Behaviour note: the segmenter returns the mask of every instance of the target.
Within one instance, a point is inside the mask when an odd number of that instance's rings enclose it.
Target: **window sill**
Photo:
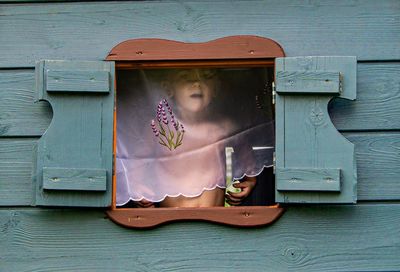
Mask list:
[[[123,208],[110,210],[106,213],[112,221],[125,227],[130,228],[151,228],[163,224],[176,221],[205,221],[239,227],[255,227],[269,225],[276,221],[283,213],[286,210],[278,205],[273,206],[254,206],[232,207],[219,207],[187,208]]]

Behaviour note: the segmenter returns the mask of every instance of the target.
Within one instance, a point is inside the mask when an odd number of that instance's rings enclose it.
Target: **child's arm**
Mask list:
[[[254,188],[256,184],[256,177],[247,177],[239,183],[234,183],[233,186],[241,189],[241,192],[237,193],[233,193],[229,191],[226,195],[227,200],[228,204],[233,205],[238,205],[251,193]]]

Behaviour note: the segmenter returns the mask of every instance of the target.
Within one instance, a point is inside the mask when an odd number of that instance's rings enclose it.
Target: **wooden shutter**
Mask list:
[[[275,79],[276,93],[276,201],[280,203],[355,203],[357,199],[357,186],[356,166],[354,154],[354,146],[336,130],[330,119],[327,109],[329,101],[334,97],[339,97],[354,100],[356,96],[356,57],[289,57],[276,59]]]
[[[115,70],[113,62],[51,61],[46,61],[37,62],[36,69],[36,85],[38,100],[45,100],[49,102],[53,111],[53,118],[49,127],[37,143],[36,150],[36,163],[33,175],[34,197],[34,205],[55,206],[74,206],[105,207],[111,205],[111,194],[113,155],[113,120],[114,98],[114,78]]]

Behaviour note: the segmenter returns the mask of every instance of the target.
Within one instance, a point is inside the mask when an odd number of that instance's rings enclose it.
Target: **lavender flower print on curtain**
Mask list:
[[[182,124],[180,124],[178,120],[176,120],[171,108],[168,103],[166,99],[162,99],[164,100],[160,101],[157,107],[157,115],[156,113],[158,123],[156,126],[156,122],[153,118],[151,121],[151,128],[154,134],[154,136],[158,138],[160,145],[164,146],[170,150],[170,151],[179,147],[182,143],[183,138],[184,134],[184,128]],[[166,111],[165,112],[165,107],[168,109],[168,113],[170,117],[170,123],[169,123]]]

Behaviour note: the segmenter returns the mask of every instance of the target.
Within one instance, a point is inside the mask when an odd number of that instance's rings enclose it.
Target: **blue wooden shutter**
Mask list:
[[[327,108],[329,102],[334,96],[354,100],[356,96],[356,57],[290,57],[276,59],[275,69],[276,105],[276,201],[280,203],[355,203],[357,199],[357,182],[354,146],[336,130],[330,119]]]
[[[74,206],[105,207],[111,205],[113,150],[113,120],[114,98],[114,77],[115,71],[114,62],[53,61],[41,61],[36,64],[36,87],[39,100],[45,100],[50,103],[53,111],[53,118],[49,127],[37,143],[36,150],[36,163],[33,175],[34,199],[34,205],[53,206]]]

